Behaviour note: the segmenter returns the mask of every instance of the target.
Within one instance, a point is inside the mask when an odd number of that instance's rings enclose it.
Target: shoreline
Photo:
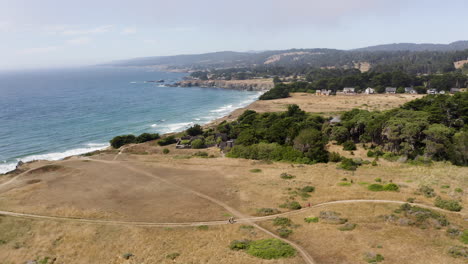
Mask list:
[[[43,161],[58,161],[67,159],[99,151],[109,150],[113,149],[108,142],[104,143],[95,143],[95,144],[100,145],[108,145],[106,146],[92,148],[88,151],[77,151],[84,149],[79,147],[61,152],[54,152],[35,155],[30,155],[19,159],[19,161],[15,163],[3,163],[6,165],[10,164],[11,170],[7,171],[3,173],[0,172],[0,177],[9,175],[20,169],[22,165]],[[229,120],[233,118],[233,116],[238,116],[240,111],[242,112],[257,101],[262,92],[258,91],[258,96],[254,100],[246,105],[236,108],[224,115],[211,120],[203,124],[200,124],[202,127],[207,128],[213,127],[218,124],[225,120]],[[167,136],[176,134],[182,132],[187,128],[183,127],[177,130],[179,131],[168,132],[160,134],[162,136]],[[60,158],[42,159],[43,158],[36,159],[32,159],[29,157],[42,156],[47,156],[60,155]],[[78,153],[74,153],[70,155],[62,155],[68,152],[80,152]],[[93,145],[94,143],[88,143],[87,145]],[[21,160],[26,158],[26,161]],[[197,124],[196,121],[192,123]],[[117,134],[112,137],[118,136]]]

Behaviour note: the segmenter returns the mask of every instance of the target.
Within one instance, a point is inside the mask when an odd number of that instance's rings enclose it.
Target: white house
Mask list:
[[[343,89],[343,93],[346,94],[355,94],[355,88],[351,87],[346,87]]]
[[[405,87],[405,93],[412,94],[417,94],[416,89],[415,91],[413,87]]]
[[[398,88],[392,87],[386,87],[385,89],[385,93],[388,94],[395,94],[397,89]]]
[[[374,94],[375,93],[375,89],[369,87],[367,88],[366,88],[364,93],[367,94]]]
[[[427,94],[436,94],[439,92],[435,89],[428,89],[427,92]]]

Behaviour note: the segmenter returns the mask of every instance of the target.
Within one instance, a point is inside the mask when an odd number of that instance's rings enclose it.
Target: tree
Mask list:
[[[136,142],[136,137],[133,135],[120,135],[122,136],[117,136],[113,138],[110,142],[111,146],[114,148],[119,148],[124,145],[134,143]]]
[[[325,147],[326,143],[322,135],[321,131],[314,129],[303,129],[299,134],[294,140],[294,148],[303,152],[311,161],[316,162],[328,162],[328,153]]]
[[[203,134],[203,130],[201,126],[197,124],[195,124],[195,125],[187,129],[186,132],[189,136],[195,136]]]

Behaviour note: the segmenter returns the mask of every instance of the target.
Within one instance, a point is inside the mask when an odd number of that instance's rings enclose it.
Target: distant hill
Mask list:
[[[458,51],[468,49],[468,41],[458,41],[448,44],[435,44],[425,43],[423,44],[405,43],[388,44],[382,45],[373,46],[362,48],[352,50],[354,51],[367,51],[371,52],[380,51]]]
[[[106,65],[119,66],[156,67],[162,70],[195,71],[211,69],[242,68],[256,69],[261,68],[284,67],[291,69],[297,69],[306,67],[319,68],[357,68],[363,70],[378,68],[385,71],[395,67],[415,73],[427,73],[451,70],[454,62],[467,59],[468,54],[468,41],[460,41],[448,44],[423,44],[405,43],[381,45],[351,50],[321,49],[292,49],[288,50],[235,52],[227,51],[188,55],[164,56],[138,58],[113,62]],[[437,65],[428,65],[428,60]]]

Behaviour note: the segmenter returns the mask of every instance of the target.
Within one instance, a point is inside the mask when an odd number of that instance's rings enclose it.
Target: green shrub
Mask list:
[[[468,229],[465,229],[462,234],[460,238],[460,241],[465,244],[468,244]]]
[[[350,182],[340,182],[339,184],[338,182],[338,186],[343,186],[348,187],[352,185]]]
[[[174,144],[178,141],[175,138],[175,136],[169,136],[164,138],[163,138],[158,141],[158,145],[163,146]]]
[[[414,203],[415,202],[415,198],[409,197],[411,198],[407,198],[407,202],[410,203]]]
[[[163,149],[163,154],[169,154],[170,150],[166,148]]]
[[[293,202],[288,202],[284,204],[280,205],[280,208],[286,208],[292,210],[298,210],[302,208],[302,206],[296,201],[291,201]]]
[[[203,139],[196,139],[191,142],[191,147],[194,149],[198,149],[205,148],[205,143]]]
[[[283,179],[292,179],[296,177],[296,176],[286,173],[283,173],[279,176]]]
[[[133,135],[120,135],[122,136],[117,136],[110,140],[110,143],[112,147],[117,149],[124,145],[129,144],[135,143],[136,141],[136,137]]]
[[[311,186],[306,186],[302,188],[301,191],[301,192],[310,193],[315,191],[315,187]]]
[[[179,254],[181,253],[174,252],[176,253],[173,253],[166,255],[166,259],[169,259],[174,260],[181,255]]]
[[[319,222],[319,218],[317,217],[308,217],[304,218],[304,221],[307,223],[317,223]]]
[[[331,152],[330,154],[329,152],[329,162],[339,162],[343,159],[342,158],[340,154],[335,152]]]
[[[384,192],[385,191],[399,191],[399,187],[398,185],[393,183],[390,183],[385,185],[383,187]]]
[[[158,139],[160,138],[160,135],[157,133],[151,134],[153,133],[144,133],[135,138],[135,142],[138,143],[142,143]]]
[[[289,218],[283,217],[278,217],[273,220],[273,225],[278,226],[283,226],[283,227],[287,226],[291,226],[292,222]]]
[[[202,225],[197,227],[198,230],[202,230],[205,231],[209,229],[210,228],[206,225]]]
[[[259,240],[251,242],[247,250],[247,253],[253,256],[264,259],[275,259],[292,257],[296,255],[296,251],[293,247],[286,243],[278,239],[262,239],[264,240]]]
[[[194,152],[193,156],[198,157],[206,158],[210,155],[206,152],[204,151],[199,151],[195,153]]]
[[[248,249],[249,246],[251,242],[250,240],[235,240],[231,242],[229,248],[232,250],[238,251],[240,250],[244,250]]]
[[[375,178],[375,182],[377,182],[381,183],[382,181],[382,179],[380,178]]]
[[[201,126],[197,124],[195,124],[195,125],[191,127],[186,130],[186,134],[190,136],[197,136],[203,134],[203,130]]]
[[[467,247],[459,246],[454,246],[450,248],[448,252],[451,256],[456,258],[461,257],[468,258],[468,249]]]
[[[372,166],[377,166],[378,165],[376,160],[373,160],[371,163]]]
[[[189,145],[190,144],[190,140],[188,139],[184,139],[186,140],[181,140],[180,143],[182,145]]]
[[[384,258],[381,254],[370,253],[366,253],[364,259],[366,261],[369,263],[376,263],[381,262],[385,259]]]
[[[277,230],[278,233],[280,237],[285,238],[289,237],[289,235],[290,235],[294,232],[290,229],[285,228],[281,228]]]
[[[259,173],[263,171],[260,169],[251,169],[250,172],[253,173]]]
[[[277,209],[269,208],[260,208],[262,209],[257,209],[257,215],[265,216],[272,215],[280,213],[281,212]]]
[[[338,227],[338,230],[343,231],[351,231],[355,229],[357,225],[352,223],[347,223],[342,226]]]
[[[448,185],[442,185],[441,188],[444,189],[448,189],[451,187]]]
[[[358,150],[357,149],[355,143],[352,141],[350,140],[343,143],[343,150],[348,151]]]
[[[443,200],[440,196],[438,197],[437,197],[434,204],[437,207],[451,211],[461,211],[462,207],[463,208],[459,203],[458,201],[452,200]]]
[[[454,191],[458,193],[462,193],[464,191],[460,188],[455,188],[455,190]]]
[[[380,184],[372,184],[368,186],[368,190],[376,192],[378,191],[382,191],[384,190],[384,186]]]
[[[422,185],[418,188],[418,192],[422,193],[425,197],[430,198],[435,197],[436,195],[434,189],[426,185]]]
[[[359,164],[352,159],[344,158],[343,158],[340,165],[339,164],[339,168],[346,170],[353,171],[355,171],[359,165]]]
[[[386,153],[382,156],[385,160],[390,161],[397,161],[399,157],[399,156],[393,153]]]

